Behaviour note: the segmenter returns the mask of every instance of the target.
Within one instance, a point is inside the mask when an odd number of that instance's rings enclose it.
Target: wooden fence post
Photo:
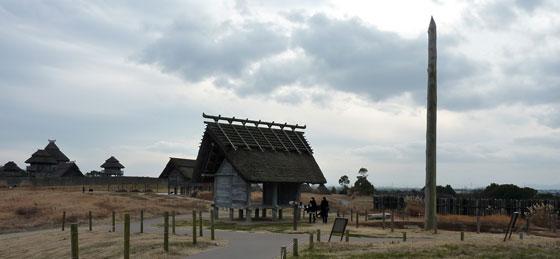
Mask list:
[[[66,213],[67,212],[63,211],[62,220],[62,231],[66,230],[65,229],[65,225]]]
[[[78,225],[76,224],[71,224],[71,251],[72,259],[78,259],[79,257],[79,253],[78,234]]]
[[[481,227],[480,214],[480,200],[477,199],[476,202],[476,222],[477,232],[479,235]]]
[[[89,211],[88,215],[89,221],[88,219],[89,225],[89,231],[92,231],[92,213],[93,212]]]
[[[313,243],[314,241],[313,234],[311,231],[309,234],[309,248],[310,250],[313,249],[314,244]]]
[[[297,217],[298,209],[297,205],[294,205],[293,210],[293,230],[296,231],[297,231]]]
[[[320,229],[317,229],[317,242],[321,242],[321,233]]]
[[[125,213],[124,218],[124,259],[129,259],[130,255],[129,250],[130,252],[130,215]]]
[[[367,223],[368,219],[368,211],[369,210],[365,209],[365,214],[364,221],[366,221]]]
[[[460,240],[463,241],[464,241],[464,231],[461,231],[460,234]]]
[[[385,211],[383,208],[382,215],[382,229],[385,229]]]
[[[202,237],[203,235],[203,224],[202,211],[203,210],[199,211],[199,236]],[[250,217],[250,215],[247,216]]]
[[[345,242],[349,242],[349,234],[350,234],[348,229],[347,231],[346,229],[345,238]]]
[[[112,232],[115,232],[115,211],[112,211]]]
[[[171,219],[172,223],[171,225],[172,227],[172,234],[175,235],[176,233],[176,226],[175,215],[176,215],[175,211],[172,211]]]
[[[353,209],[350,209],[350,222],[353,222]]]
[[[391,210],[391,232],[394,232],[394,210]]]
[[[214,222],[214,211],[212,210],[210,210],[210,228],[211,240],[215,240]]]
[[[360,227],[359,226],[359,211],[357,211],[356,214],[356,228]]]
[[[169,235],[169,212],[165,212],[164,215],[164,251],[167,252],[168,252],[169,245],[168,241]]]
[[[407,232],[402,232],[402,241],[405,242],[407,241]]]
[[[196,217],[197,219],[196,210],[193,210],[192,213],[192,218],[193,230],[192,232],[193,244],[196,244],[197,242],[197,222]]]
[[[144,212],[142,209],[140,212],[140,233],[143,233],[144,231]]]
[[[298,257],[299,256],[298,245],[298,240],[299,239],[295,238],[293,240],[293,251],[292,253],[294,257]]]

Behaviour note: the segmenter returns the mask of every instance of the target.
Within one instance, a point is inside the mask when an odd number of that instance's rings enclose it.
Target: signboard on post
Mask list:
[[[329,238],[329,243],[333,234],[339,233],[341,238],[340,240],[342,241],[346,228],[348,221],[348,219],[346,218],[339,218],[337,217],[334,222]]]

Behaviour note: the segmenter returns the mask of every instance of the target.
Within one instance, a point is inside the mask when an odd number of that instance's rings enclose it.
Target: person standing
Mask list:
[[[313,196],[310,201],[310,206],[309,210],[311,218],[312,218],[312,222],[315,223],[317,215],[316,216],[317,210],[317,204]]]
[[[328,217],[329,208],[329,204],[326,198],[327,197],[323,197],[323,198],[320,204],[320,210],[321,216],[323,220],[323,223],[327,223]]]

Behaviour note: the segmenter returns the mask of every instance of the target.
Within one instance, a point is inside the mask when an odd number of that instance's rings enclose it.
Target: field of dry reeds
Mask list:
[[[95,221],[108,223],[113,211],[118,215],[130,213],[133,220],[139,217],[140,210],[144,210],[144,216],[148,218],[160,215],[164,212],[173,210],[180,214],[190,212],[193,208],[206,210],[210,203],[209,201],[181,196],[171,196],[152,193],[130,192],[85,192],[75,189],[53,188],[28,188],[0,189],[0,233],[23,231],[33,229],[60,227],[63,212],[66,212],[66,222],[86,222],[90,210]]]

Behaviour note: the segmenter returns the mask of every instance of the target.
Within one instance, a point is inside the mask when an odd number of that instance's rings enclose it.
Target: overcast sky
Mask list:
[[[113,154],[126,166],[125,175],[158,176],[170,157],[195,158],[204,128],[202,113],[303,124],[307,125],[306,135],[314,149],[316,159],[330,184],[336,184],[340,175],[347,174],[354,180],[360,166],[369,169],[369,178],[375,186],[423,187],[425,174],[427,32],[430,16],[434,16],[438,31],[438,184],[450,184],[455,187],[479,187],[494,182],[543,187],[560,185],[560,3],[555,1],[191,1],[39,1],[1,0],[0,8],[0,164],[12,160],[22,167],[30,155],[53,138],[71,160],[75,160],[82,171],[98,170],[104,160]]]

